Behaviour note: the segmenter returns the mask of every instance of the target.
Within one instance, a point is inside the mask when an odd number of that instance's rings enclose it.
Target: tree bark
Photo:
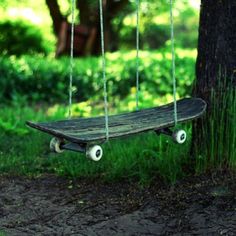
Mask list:
[[[199,33],[198,54],[196,69],[197,80],[196,85],[196,93],[205,97],[209,90],[216,87],[219,80],[224,78],[219,78],[220,74],[224,74],[228,78],[228,82],[231,83],[230,78],[234,77],[233,81],[235,84],[236,68],[236,0],[202,0],[201,8]]]
[[[216,117],[228,112],[224,109],[228,106],[224,103],[230,102],[224,98],[226,98],[229,90],[235,89],[236,81],[236,0],[201,0],[200,24],[199,29],[198,54],[196,68],[196,81],[194,86],[193,95],[204,99],[208,105],[208,109],[204,118],[193,123],[193,133],[192,152],[195,153],[203,149],[209,149],[209,143],[213,137],[209,133],[213,131],[215,136],[220,135],[224,135],[220,129],[222,126],[220,117]],[[214,121],[214,129],[213,126],[213,119]],[[225,117],[227,120],[227,113]],[[210,155],[209,150],[208,155]]]

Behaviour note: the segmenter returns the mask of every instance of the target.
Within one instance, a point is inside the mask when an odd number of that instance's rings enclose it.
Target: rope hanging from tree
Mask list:
[[[177,124],[177,106],[176,91],[177,93],[176,84],[175,67],[175,53],[174,36],[174,28],[173,11],[173,0],[170,0],[170,14],[171,36],[171,43],[172,61],[172,76],[173,90],[174,108],[174,120],[176,126]]]
[[[106,61],[105,54],[104,37],[104,29],[103,12],[103,4],[102,0],[99,0],[100,19],[100,23],[101,39],[101,44],[102,58],[102,62],[103,80],[104,98],[104,106],[105,118],[105,122],[106,140],[110,139],[109,138],[109,120],[108,108],[107,91],[107,87],[106,70]]]
[[[74,34],[75,16],[75,0],[71,0],[71,14],[72,18],[71,29],[71,37],[70,54],[70,72],[69,89],[69,110],[68,115],[70,119],[72,116],[72,101],[73,83],[73,76],[74,62],[73,57],[74,59]]]
[[[104,102],[105,124],[106,140],[110,139],[109,138],[109,119],[108,108],[107,87],[106,68],[106,64],[104,40],[104,31],[103,8],[103,0],[99,0],[100,23],[101,39],[102,63],[103,90],[104,96]],[[171,42],[172,64],[172,76],[173,88],[174,110],[174,120],[176,126],[177,124],[177,109],[176,88],[175,65],[175,57],[174,34],[173,10],[173,0],[170,0],[170,18]],[[74,46],[74,35],[75,13],[75,6],[76,0],[71,0],[71,9],[72,21],[71,28],[70,63],[70,71],[69,94],[69,119],[72,115],[72,105],[73,75],[74,61],[73,63],[74,54],[73,56]],[[139,36],[140,32],[139,31],[139,26],[140,4],[140,0],[136,0],[136,110],[139,110],[139,62],[140,64],[139,57],[139,50],[140,44],[139,46],[140,41]]]
[[[139,11],[140,1],[138,0],[136,0],[136,110],[139,110],[139,88],[140,90],[139,85]]]

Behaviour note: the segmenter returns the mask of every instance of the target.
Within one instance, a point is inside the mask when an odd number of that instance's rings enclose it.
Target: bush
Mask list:
[[[18,56],[24,54],[40,53],[47,54],[48,49],[44,43],[44,41],[40,29],[33,25],[25,21],[20,20],[17,20],[13,21],[8,21],[0,22],[0,53],[3,54],[12,55],[16,55]]]
[[[30,56],[28,55],[18,58],[14,56],[8,57],[0,57],[0,99],[7,101],[21,99],[31,102],[35,102],[60,103],[67,102],[68,96],[70,61],[67,57],[58,60],[39,56]],[[140,62],[140,81],[141,91],[151,94],[157,97],[172,93],[171,64],[171,53],[165,48],[156,52],[140,52],[141,61]],[[107,54],[107,75],[109,95],[110,100],[121,99],[127,96],[136,83],[136,61],[135,56],[137,52],[133,51],[128,53],[115,53]],[[102,73],[100,59],[96,58],[75,59],[74,76],[74,101],[84,101],[92,98],[96,100],[103,97]],[[180,96],[190,93],[191,84],[194,78],[195,50],[184,50],[178,49],[176,57],[176,73],[178,84],[178,92]]]

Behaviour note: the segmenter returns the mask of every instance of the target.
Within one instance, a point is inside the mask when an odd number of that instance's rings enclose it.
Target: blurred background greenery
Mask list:
[[[0,84],[1,88],[0,99],[5,102],[17,99],[28,102],[65,103],[67,98],[69,70],[69,62],[67,57],[54,60],[56,42],[57,40],[53,31],[53,25],[45,0],[40,0],[36,2],[29,1],[3,0],[0,9],[0,28],[1,32],[0,39]],[[171,99],[171,69],[169,7],[169,2],[165,0],[158,1],[149,0],[141,1],[140,28],[141,57],[140,76],[142,94],[141,99],[147,105],[156,105],[158,101],[165,102]],[[116,35],[112,40],[111,44],[116,44],[117,50],[107,55],[108,64],[107,69],[109,93],[114,106],[117,99],[129,99],[135,92],[135,44],[136,40],[135,27],[135,1],[130,1],[125,8],[114,17],[111,26]],[[199,0],[191,1],[175,1],[174,7],[176,56],[178,88],[178,97],[189,95],[191,91],[191,85],[194,79],[194,69],[198,32],[199,10]],[[76,63],[74,79],[74,97],[76,102],[84,102],[88,100],[98,101],[96,97],[101,97],[102,93],[101,84],[101,66],[97,57],[88,57],[81,59],[76,59]],[[70,19],[70,0],[59,0],[58,4],[62,13]]]
[[[54,54],[55,49],[56,39],[53,33],[52,21],[46,4],[44,0],[40,0],[36,2],[29,1],[3,0],[0,9],[0,27],[1,31],[0,48],[2,54],[15,55],[22,55],[30,53],[42,53],[48,55]],[[140,27],[141,47],[143,50],[157,49],[164,46],[169,39],[169,1],[165,0],[156,1],[152,0],[141,1]],[[199,0],[189,1],[184,0],[180,1],[175,1],[174,6],[176,45],[183,48],[196,48],[197,44],[199,9]],[[133,49],[135,45],[136,36],[135,32],[136,28],[135,1],[131,0],[123,10],[113,18],[111,27],[116,36],[112,40],[111,44],[116,44],[119,50]],[[70,19],[70,2],[67,0],[58,0],[61,12]]]

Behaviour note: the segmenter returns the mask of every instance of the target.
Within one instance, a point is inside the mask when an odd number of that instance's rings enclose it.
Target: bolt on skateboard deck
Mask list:
[[[106,141],[106,137],[104,117],[100,116],[101,117],[87,118],[78,118],[67,120],[63,120],[51,122],[38,123],[27,121],[26,124],[31,127],[51,135],[61,140],[67,141],[67,144],[64,143],[60,146],[65,149],[76,151],[84,151],[87,145]],[[174,103],[170,103],[159,107],[150,108],[132,112],[109,116],[109,139],[131,135],[152,130],[158,133],[170,134],[169,128],[174,126]],[[206,102],[199,98],[186,98],[181,100],[177,101],[177,115],[178,123],[189,121],[200,117],[206,111]]]

